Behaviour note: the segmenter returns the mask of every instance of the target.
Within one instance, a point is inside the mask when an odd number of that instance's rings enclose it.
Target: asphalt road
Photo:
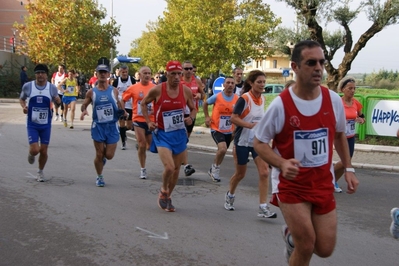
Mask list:
[[[157,192],[160,187],[162,167],[157,155],[149,153],[147,159],[148,180],[139,180],[140,171],[133,140],[128,141],[128,151],[117,150],[115,158],[106,164],[104,172],[106,186],[102,188],[95,187],[94,149],[90,135],[90,121],[76,122],[75,129],[64,128],[60,122],[54,122],[48,160],[44,173],[48,181],[40,184],[34,180],[38,165],[29,165],[27,161],[28,146],[23,114],[18,104],[0,102],[0,265],[233,265],[286,265],[283,255],[284,242],[279,231],[284,222],[279,209],[272,207],[279,215],[276,219],[261,219],[256,216],[258,201],[256,170],[251,160],[247,175],[236,192],[236,211],[230,212],[223,208],[224,196],[228,187],[228,180],[234,171],[232,157],[226,157],[221,170],[222,182],[214,184],[206,173],[213,159],[213,153],[193,149],[189,151],[190,161],[198,171],[191,177],[186,179],[181,171],[179,183],[173,196],[173,202],[177,210],[174,214],[159,210],[156,202]],[[398,173],[361,169],[357,171],[361,184],[356,195],[336,194],[339,220],[337,248],[331,258],[323,259],[314,256],[310,265],[396,265],[399,257],[399,242],[389,236],[390,209],[399,205]]]

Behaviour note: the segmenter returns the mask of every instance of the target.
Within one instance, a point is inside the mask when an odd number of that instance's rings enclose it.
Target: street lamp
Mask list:
[[[290,41],[286,44],[287,46],[290,50],[290,56],[289,67],[292,71],[291,66],[292,61],[291,61],[293,49],[294,49],[294,43]],[[293,80],[297,79],[296,78],[296,75],[294,71],[293,72]]]
[[[113,49],[111,46],[110,51],[110,62],[114,61],[113,60]],[[113,16],[113,0],[111,0],[111,13],[110,20],[112,20]],[[111,63],[110,68],[110,72],[112,75],[113,68]]]
[[[16,32],[18,32],[18,30],[14,28],[12,28],[13,35],[12,42],[12,52],[15,53],[15,43],[16,45],[15,40]]]

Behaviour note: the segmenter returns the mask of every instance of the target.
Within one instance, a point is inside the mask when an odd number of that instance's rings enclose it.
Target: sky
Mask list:
[[[98,3],[102,5],[107,9],[108,15],[107,20],[111,14],[111,11],[117,22],[121,27],[121,34],[118,38],[120,42],[117,46],[117,50],[121,54],[127,55],[130,49],[130,45],[133,40],[141,37],[143,31],[147,31],[146,24],[150,21],[156,21],[159,17],[163,17],[163,12],[166,8],[166,1],[162,0],[98,0]],[[392,25],[375,35],[359,53],[352,64],[352,68],[349,73],[375,73],[381,70],[395,71],[399,69],[398,63],[399,51],[399,25]],[[282,26],[294,28],[295,13],[293,9],[284,3],[273,0],[264,0],[264,2],[269,4],[272,10],[277,16],[282,18]],[[353,39],[355,43],[363,32],[364,33],[372,24],[363,13],[350,25],[353,35]],[[344,54],[341,48],[335,55],[332,63],[336,69],[342,60]],[[338,25],[329,24],[326,29],[338,29]],[[357,0],[353,2],[361,2]]]

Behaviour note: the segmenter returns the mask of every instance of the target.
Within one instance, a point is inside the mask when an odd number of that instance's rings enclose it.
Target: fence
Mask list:
[[[355,94],[355,96],[360,102],[363,106],[363,110],[365,114],[366,121],[363,125],[356,124],[356,131],[358,134],[360,140],[364,140],[366,135],[391,136],[396,136],[396,133],[399,128],[399,96],[379,95],[370,95],[366,96]]]
[[[18,47],[22,45],[23,43],[19,38],[11,36],[0,36],[0,51],[2,51],[14,53],[18,51]]]

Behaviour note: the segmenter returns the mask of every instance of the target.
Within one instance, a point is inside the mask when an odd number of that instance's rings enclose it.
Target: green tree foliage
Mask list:
[[[327,74],[327,84],[330,89],[336,90],[339,80],[343,78],[351,68],[353,62],[358,54],[366,45],[369,40],[389,25],[396,24],[399,17],[399,0],[367,0],[363,1],[354,9],[349,7],[355,5],[352,0],[277,0],[285,3],[295,9],[298,16],[298,22],[301,26],[296,29],[283,28],[279,32],[286,32],[284,34],[279,34],[276,43],[282,47],[289,41],[296,42],[305,39],[311,39],[317,41],[321,44],[324,51],[325,57],[328,61],[325,67]],[[358,16],[360,12],[364,12],[372,25],[360,36],[358,40],[353,40],[353,37],[350,25]],[[336,22],[341,28],[341,30],[331,33],[323,29],[322,24],[327,25],[332,22]],[[344,52],[344,56],[338,66],[334,66],[331,62],[334,57],[336,52],[342,48]],[[304,26],[307,32],[302,31]],[[288,51],[285,47],[282,51]],[[291,31],[287,34],[286,31]]]
[[[399,74],[397,70],[395,71],[389,70],[391,71],[383,70],[378,71],[380,72],[368,74],[365,78],[365,83],[370,86],[377,88],[388,89],[388,90],[395,89],[399,88]]]
[[[200,70],[206,68],[209,73],[221,70],[230,75],[232,64],[241,65],[249,58],[263,58],[270,54],[266,40],[272,38],[274,29],[281,22],[271,11],[269,5],[265,4],[260,0],[210,0],[206,1],[200,0],[166,0],[167,8],[163,18],[159,18],[157,22],[147,26],[148,30],[138,39],[133,42],[133,47],[129,54],[142,57],[145,63],[156,69],[162,69],[168,60],[176,59],[182,61],[189,60],[198,66]]]
[[[85,71],[92,71],[93,67],[97,64],[97,60],[102,56],[108,57],[111,47],[115,48],[116,42],[113,38],[120,35],[120,26],[116,26],[115,20],[112,17],[110,22],[103,24],[100,23],[106,16],[105,8],[97,6],[95,2],[91,0],[60,1],[56,0],[42,0],[29,3],[26,7],[30,15],[25,18],[24,24],[15,24],[25,45],[19,48],[35,62],[42,62],[55,65],[61,63],[65,64],[69,68],[73,68]]]

